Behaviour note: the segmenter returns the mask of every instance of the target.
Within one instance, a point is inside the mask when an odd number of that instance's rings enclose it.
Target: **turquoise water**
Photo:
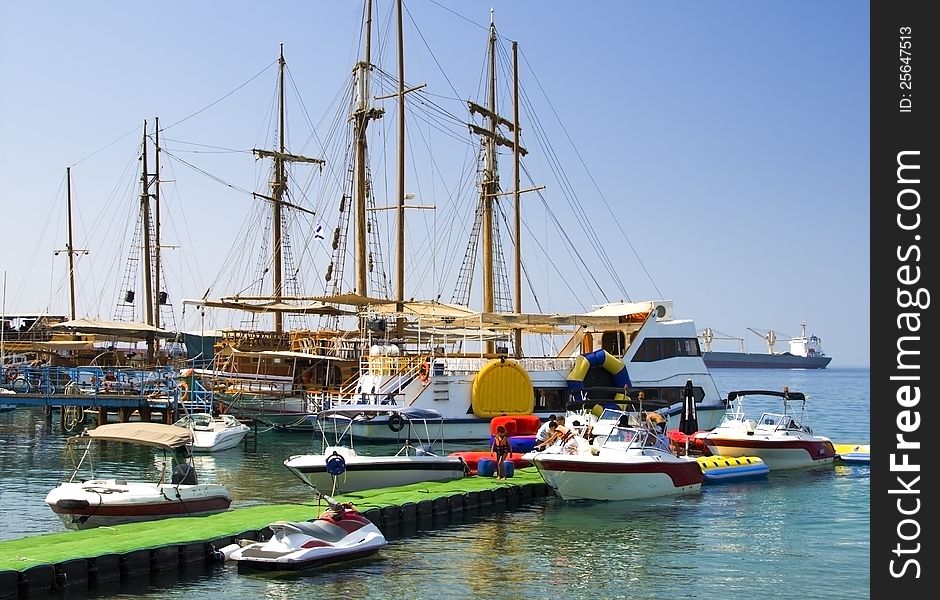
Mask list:
[[[642,502],[566,502],[550,497],[511,513],[502,513],[474,522],[392,541],[375,559],[302,577],[278,578],[238,574],[233,566],[220,566],[196,573],[172,574],[147,582],[101,590],[100,596],[146,598],[292,598],[352,597],[387,598],[437,598],[447,595],[464,598],[761,598],[854,598],[870,596],[869,539],[870,472],[868,466],[837,466],[772,474],[765,481],[705,486],[700,494]],[[55,429],[48,431],[39,412],[20,409],[0,415],[0,540],[64,529],[42,501],[45,495],[64,475],[64,437]],[[866,369],[827,369],[817,371],[713,370],[720,391],[789,388],[809,394],[806,422],[838,443],[870,442],[870,372]],[[309,491],[280,464],[287,455],[319,449],[319,440],[310,434],[270,432],[260,434],[256,450],[235,449],[201,459],[202,476],[224,482],[233,493],[236,505],[309,500]],[[122,465],[129,476],[150,477],[156,469],[151,452],[127,450],[107,458]],[[748,412],[780,408],[771,398],[763,403],[749,398]]]

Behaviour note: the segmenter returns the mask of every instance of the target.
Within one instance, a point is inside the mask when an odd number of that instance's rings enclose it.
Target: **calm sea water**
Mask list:
[[[233,565],[217,566],[198,573],[176,574],[100,591],[97,596],[113,598],[217,598],[221,599],[354,597],[365,598],[531,598],[535,597],[672,599],[677,598],[856,598],[870,596],[869,533],[870,468],[838,465],[812,470],[773,473],[764,481],[704,486],[700,494],[642,502],[566,502],[549,497],[511,513],[502,513],[473,522],[393,541],[374,559],[301,577],[277,578],[238,574]],[[65,529],[43,502],[45,494],[67,475],[64,437],[55,423],[48,429],[38,411],[20,409],[0,415],[0,540]],[[870,372],[866,369],[827,369],[818,371],[756,370],[713,370],[720,391],[790,388],[808,394],[806,422],[838,443],[870,442]],[[238,448],[201,458],[202,477],[225,483],[233,493],[236,505],[309,500],[309,491],[281,465],[286,456],[319,449],[319,439],[309,434],[268,431],[259,435],[257,449]],[[152,452],[126,448],[108,456],[129,477],[152,477],[156,469]],[[760,412],[764,407],[754,396],[747,411]],[[778,409],[778,404],[768,398],[765,408]]]

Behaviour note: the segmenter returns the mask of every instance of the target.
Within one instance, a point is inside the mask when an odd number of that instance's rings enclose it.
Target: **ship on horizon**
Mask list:
[[[821,339],[815,335],[807,336],[806,323],[802,322],[802,335],[789,339],[789,352],[775,352],[774,347],[777,341],[777,332],[770,330],[765,332],[748,327],[748,329],[763,338],[767,343],[767,353],[753,353],[744,351],[744,339],[728,336],[706,327],[699,336],[703,344],[703,358],[707,367],[712,368],[767,368],[790,369],[825,369],[832,359],[822,351]],[[732,340],[741,341],[741,351],[712,351],[712,343],[716,340]]]

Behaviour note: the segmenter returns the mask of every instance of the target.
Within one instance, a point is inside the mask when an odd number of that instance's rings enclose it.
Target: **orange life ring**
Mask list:
[[[431,364],[426,360],[419,365],[418,372],[418,377],[421,382],[426,385],[429,381],[430,377],[430,370]]]

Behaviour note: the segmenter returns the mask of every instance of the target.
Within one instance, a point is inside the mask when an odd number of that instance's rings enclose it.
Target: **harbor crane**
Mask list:
[[[726,334],[710,328],[705,328],[699,336],[702,339],[704,347],[704,352],[712,352],[712,342],[716,340],[736,340],[740,342],[740,351],[744,353],[744,339]]]
[[[767,344],[768,350],[768,354],[774,354],[774,346],[777,340],[777,333],[773,330],[760,330],[749,327],[747,329],[764,339]]]

